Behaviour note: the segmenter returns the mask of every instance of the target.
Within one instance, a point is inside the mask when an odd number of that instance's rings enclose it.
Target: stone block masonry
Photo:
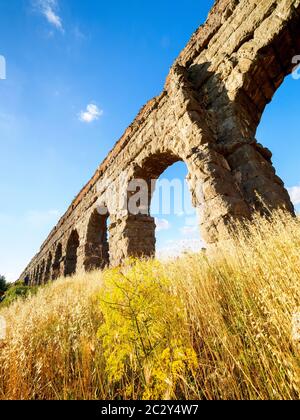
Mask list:
[[[157,179],[167,167],[178,161],[186,162],[189,173],[189,183],[194,206],[201,210],[201,233],[208,247],[229,238],[231,223],[250,218],[254,210],[264,211],[264,205],[270,209],[283,208],[294,214],[294,209],[283,183],[278,177],[272,165],[272,153],[256,141],[255,136],[263,111],[284,79],[294,69],[293,57],[300,54],[300,0],[217,0],[205,24],[197,30],[170,70],[163,93],[148,102],[97,170],[94,176],[78,195],[21,276],[27,284],[41,284],[55,279],[61,275],[71,275],[76,272],[104,267],[109,264],[118,266],[127,256],[152,257],[155,252],[155,220],[149,215],[149,205],[140,212],[131,213],[118,199],[120,195],[129,199],[135,193],[128,187],[134,180],[142,179],[148,184]],[[201,195],[197,191],[200,183]]]

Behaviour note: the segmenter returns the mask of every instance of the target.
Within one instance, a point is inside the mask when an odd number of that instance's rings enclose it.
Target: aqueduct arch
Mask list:
[[[62,254],[63,256],[62,248],[62,244],[60,243],[58,243],[55,250],[54,259],[52,267],[52,279],[55,280],[62,274],[61,264],[62,262]]]
[[[43,284],[44,282],[44,277],[46,262],[45,264],[45,259],[43,259],[41,264],[39,276],[39,284]]]
[[[86,271],[90,271],[96,269],[102,269],[109,265],[109,253],[108,232],[108,228],[107,224],[109,216],[108,212],[103,212],[103,215],[95,208],[89,219],[86,236],[85,250],[85,254],[84,267]]]
[[[36,269],[35,276],[35,284],[39,285],[40,283],[40,265],[38,265]]]
[[[68,276],[72,275],[76,273],[78,257],[78,249],[80,244],[79,237],[77,230],[75,230],[77,229],[73,230],[68,240],[66,248],[66,253],[64,271],[64,276]]]
[[[46,283],[50,280],[51,276],[52,259],[52,254],[50,251],[49,253],[45,269],[44,280],[45,284]]]
[[[263,211],[262,201],[270,208],[283,208],[294,214],[294,210],[287,192],[272,165],[272,153],[255,140],[255,133],[265,106],[272,98],[276,90],[295,65],[292,61],[293,55],[300,55],[300,0],[217,0],[205,24],[197,30],[172,67],[162,93],[147,103],[87,184],[80,192],[22,275],[35,269],[52,253],[54,257],[51,277],[55,278],[62,273],[62,264],[68,267],[73,260],[71,269],[64,270],[66,275],[72,272],[92,268],[100,264],[100,251],[105,249],[98,236],[94,239],[93,226],[101,223],[94,210],[104,202],[108,205],[110,215],[109,254],[111,265],[118,265],[129,255],[153,255],[154,243],[154,222],[149,214],[131,214],[120,202],[128,201],[128,186],[131,180],[138,177],[149,182],[150,177],[156,177],[175,159],[185,161],[189,170],[189,182],[194,204],[202,209],[201,233],[208,246],[227,239],[230,234],[229,226],[234,221],[249,218],[255,209]],[[73,245],[69,244],[70,232],[77,232]],[[195,192],[201,184],[201,201]],[[118,200],[118,193],[108,191],[122,191],[123,200]],[[63,244],[57,258],[56,254],[59,244]],[[74,265],[75,247],[77,260]],[[112,184],[116,190],[109,190]]]

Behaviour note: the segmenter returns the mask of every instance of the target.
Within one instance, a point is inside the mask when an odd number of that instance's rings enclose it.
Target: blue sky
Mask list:
[[[142,105],[162,90],[169,68],[194,31],[205,19],[214,1],[185,0],[184,4],[178,0],[143,2],[134,0],[107,2],[100,0],[1,0],[0,29],[0,54],[5,57],[7,65],[7,80],[0,80],[0,162],[1,166],[0,191],[1,196],[0,217],[0,271],[13,281],[35,253],[50,230],[135,116]],[[258,139],[274,152],[274,162],[279,174],[292,189],[294,201],[300,203],[300,177],[297,164],[299,147],[297,125],[300,82],[288,78],[265,113],[258,134]],[[196,226],[196,216],[191,214],[187,217],[158,215],[158,249],[170,252],[188,244],[201,246]],[[166,178],[185,177],[186,169],[182,163],[167,170]]]

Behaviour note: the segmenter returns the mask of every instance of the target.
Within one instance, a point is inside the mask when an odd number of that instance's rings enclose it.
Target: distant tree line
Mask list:
[[[7,306],[16,300],[16,299],[29,297],[28,296],[33,293],[36,293],[38,287],[33,287],[27,286],[21,281],[17,282],[13,284],[7,282],[6,277],[0,274],[0,301],[1,307]]]
[[[5,293],[7,290],[9,286],[9,285],[6,280],[5,276],[1,275],[0,276],[0,295]]]

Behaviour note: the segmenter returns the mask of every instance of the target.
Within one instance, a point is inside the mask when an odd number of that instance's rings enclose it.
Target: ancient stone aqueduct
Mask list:
[[[270,208],[284,207],[291,212],[295,211],[282,181],[277,177],[271,161],[272,153],[256,141],[255,136],[263,111],[284,79],[294,69],[293,57],[300,54],[300,0],[217,0],[206,23],[197,30],[170,70],[163,92],[147,103],[87,184],[78,195],[21,276],[27,284],[39,284],[55,279],[61,275],[70,275],[78,271],[104,267],[109,263],[118,266],[126,256],[152,256],[155,251],[155,220],[148,214],[131,214],[115,207],[113,194],[105,194],[108,179],[118,185],[121,190],[136,176],[147,181],[158,178],[167,167],[178,161],[185,161],[189,171],[188,179],[194,206],[202,208],[201,227],[202,235],[208,246],[229,237],[228,226],[232,220],[249,218],[254,209],[261,209],[263,201]],[[100,201],[110,214],[109,239],[108,245],[107,216],[97,210]],[[201,203],[195,191],[195,185],[200,179],[202,187]],[[126,173],[125,181],[119,181],[120,172]]]

